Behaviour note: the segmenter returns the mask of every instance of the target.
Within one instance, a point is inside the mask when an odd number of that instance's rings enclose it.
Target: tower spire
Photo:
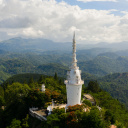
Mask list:
[[[75,41],[75,32],[74,30],[73,41]]]
[[[75,37],[75,33],[74,31],[73,40],[73,47],[72,60],[72,68],[75,69],[76,69],[77,65],[76,52],[76,44]]]

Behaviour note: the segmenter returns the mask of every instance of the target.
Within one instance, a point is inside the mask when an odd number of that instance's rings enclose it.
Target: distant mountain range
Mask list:
[[[72,42],[64,42],[66,43],[60,42],[54,42],[50,40],[46,39],[39,38],[35,39],[26,39],[18,37],[17,38],[13,38],[8,40],[2,41],[0,43],[0,48],[1,50],[17,52],[35,52],[52,51],[57,51],[55,50],[64,51],[71,51],[72,49]],[[119,43],[111,43],[113,44],[107,43],[92,44],[84,45],[86,44],[81,44],[77,43],[77,49],[80,50],[84,49],[100,48],[101,49],[103,48],[110,52],[111,51],[124,50],[128,49],[128,42],[123,42]],[[98,51],[98,49],[97,49],[97,53]]]
[[[85,61],[78,63],[80,68],[83,70],[81,71],[87,72],[94,75],[99,76],[103,76],[111,73],[112,75],[112,73],[123,72],[128,72],[128,57],[117,56],[117,57],[112,54],[109,58],[107,55],[109,54],[107,53],[106,57],[104,53],[104,56],[101,56],[99,55],[93,59],[88,61]]]
[[[34,52],[21,52],[8,51],[0,50],[0,73],[1,71],[0,78],[0,82],[6,80],[9,76],[21,73],[39,73],[47,75],[54,75],[55,71],[56,72],[61,76],[66,78],[66,72],[71,64],[72,58],[72,52],[60,51],[59,50],[55,51]],[[94,75],[99,77],[104,76],[108,74],[111,74],[120,72],[120,73],[124,72],[128,72],[128,50],[112,52],[109,52],[109,49],[101,48],[91,48],[93,49],[78,50],[77,53],[78,65],[82,71],[84,73],[89,73],[90,75]],[[124,55],[126,56],[121,56]]]
[[[63,50],[67,51],[72,49],[71,48],[72,44],[70,43],[57,43],[50,40],[44,39],[25,39],[18,37],[17,38],[13,38],[5,41],[0,42],[0,49],[7,51],[20,52],[36,52],[49,51],[53,50],[51,51],[58,50]]]

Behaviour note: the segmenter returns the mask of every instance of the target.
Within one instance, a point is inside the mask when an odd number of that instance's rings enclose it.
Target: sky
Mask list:
[[[71,42],[73,36],[74,30],[76,34],[76,40],[78,43],[89,44],[93,43],[93,44],[102,42],[113,43],[128,41],[128,0],[0,0],[0,41],[5,40],[16,37],[31,38],[43,38],[52,40],[58,42]]]

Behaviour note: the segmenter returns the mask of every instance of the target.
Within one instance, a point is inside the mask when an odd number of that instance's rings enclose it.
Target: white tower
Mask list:
[[[73,43],[73,47],[72,60],[72,64],[69,71],[67,73],[67,81],[66,79],[64,83],[66,84],[67,96],[67,104],[66,108],[67,107],[70,105],[72,106],[77,104],[81,104],[81,98],[82,84],[84,84],[84,81],[81,80],[81,69],[80,71],[78,66],[77,68],[76,52],[76,43],[75,38],[75,34],[74,32]]]

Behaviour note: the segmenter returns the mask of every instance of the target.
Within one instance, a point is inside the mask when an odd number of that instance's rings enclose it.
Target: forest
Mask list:
[[[85,93],[89,93],[90,94],[94,97],[96,101],[96,106],[91,105],[91,102],[87,100],[83,100],[83,105],[77,105],[70,107],[68,107],[67,111],[65,114],[65,109],[55,109],[52,114],[47,117],[47,121],[42,122],[37,119],[30,116],[29,113],[29,107],[35,106],[41,108],[41,107],[46,108],[51,103],[51,99],[54,99],[56,102],[61,103],[66,103],[66,87],[63,82],[63,78],[58,77],[57,72],[53,77],[44,75],[26,74],[17,76],[22,82],[11,81],[6,82],[0,86],[0,126],[3,128],[33,128],[31,127],[37,128],[35,127],[42,128],[47,128],[60,127],[65,128],[76,127],[85,128],[83,127],[90,128],[106,128],[110,126],[111,124],[115,124],[119,128],[123,128],[128,127],[128,111],[125,106],[125,105],[119,102],[119,100],[112,98],[109,93],[108,93],[101,89],[97,81],[91,81],[89,82],[87,87],[83,86],[82,95]],[[42,82],[46,85],[46,90],[44,94],[40,91]],[[83,111],[83,108],[89,108],[87,112]],[[99,106],[103,109],[100,110],[96,107],[97,106]],[[25,78],[27,79],[22,79]]]
[[[66,103],[66,91],[65,86],[63,82],[66,77],[67,69],[68,71],[71,64],[72,55],[71,50],[71,43],[66,43],[60,44],[49,40],[41,39],[31,39],[16,38],[7,40],[0,43],[0,126],[3,128],[11,128],[16,127],[20,128],[35,127],[44,128],[42,127],[48,128],[53,126],[57,128],[58,127],[76,127],[79,125],[81,128],[85,126],[94,128],[95,127],[103,127],[108,127],[112,124],[116,125],[120,128],[128,127],[128,92],[128,51],[126,47],[126,43],[122,43],[123,47],[118,44],[110,45],[107,44],[106,47],[99,45],[93,46],[89,45],[87,46],[79,45],[77,52],[78,65],[82,71],[82,78],[85,84],[83,88],[82,94],[87,93],[91,94],[96,99],[96,105],[101,107],[103,111],[99,111],[96,107],[91,105],[89,101],[84,101],[85,105],[83,106],[74,106],[73,108],[69,108],[68,112],[64,115],[64,109],[60,110],[55,110],[52,115],[48,117],[48,122],[42,122],[30,116],[28,112],[29,107],[34,106],[42,107],[46,108],[51,101],[51,99],[55,99],[59,103]],[[46,90],[45,94],[40,91],[41,85],[44,82],[46,86]],[[90,111],[86,113],[82,110],[78,108],[88,107]],[[55,77],[55,71],[56,73],[58,77]]]

